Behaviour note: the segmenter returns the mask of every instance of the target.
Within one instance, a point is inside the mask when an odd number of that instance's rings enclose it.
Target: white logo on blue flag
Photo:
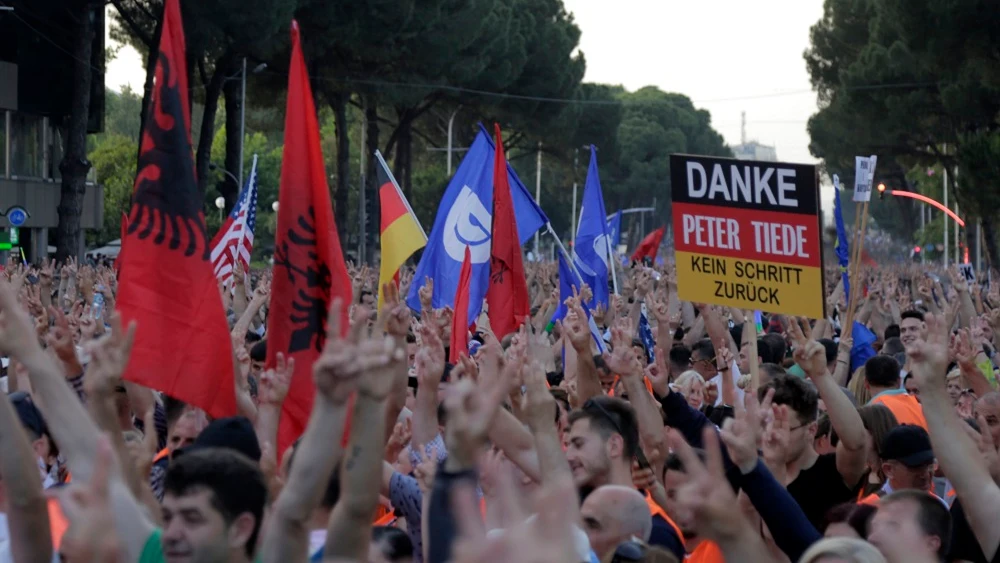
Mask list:
[[[487,131],[480,126],[480,130],[451,180],[441,200],[433,226],[415,274],[416,282],[412,284],[406,298],[408,306],[415,310],[421,310],[418,291],[425,277],[434,279],[433,308],[453,306],[465,249],[469,245],[472,264],[468,318],[472,321],[479,317],[489,280],[493,198],[494,145]],[[508,163],[507,170],[520,244],[525,244],[548,220]]]

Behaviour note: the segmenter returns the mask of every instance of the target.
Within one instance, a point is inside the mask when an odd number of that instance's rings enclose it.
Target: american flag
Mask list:
[[[222,282],[227,282],[232,276],[234,265],[238,260],[244,272],[248,272],[255,231],[258,187],[257,166],[257,156],[255,155],[250,176],[239,196],[237,203],[213,240],[212,245],[211,259],[216,276]]]

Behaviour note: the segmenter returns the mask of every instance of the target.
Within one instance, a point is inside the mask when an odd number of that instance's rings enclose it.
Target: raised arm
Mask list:
[[[995,516],[1000,510],[1000,489],[991,478],[976,446],[963,427],[965,423],[959,419],[946,390],[945,379],[949,362],[948,343],[949,329],[938,315],[928,314],[926,318],[927,328],[927,341],[919,340],[907,347],[906,353],[911,365],[911,372],[917,380],[921,391],[921,400],[934,452],[945,474],[954,486],[973,532],[987,560],[993,560],[1000,544],[1000,527],[996,526]]]
[[[603,390],[593,357],[592,346],[593,338],[585,312],[580,304],[579,297],[574,296],[566,301],[568,309],[566,316],[562,324],[563,329],[577,355],[577,392],[578,400],[581,404],[592,397],[603,395]]]
[[[383,334],[380,326],[376,326],[374,336],[363,336],[368,310],[361,306],[355,317],[352,335],[358,345],[355,355],[358,366],[357,394],[351,426],[351,435],[341,475],[341,496],[329,520],[324,556],[361,560],[366,556],[370,535],[370,524],[379,500],[383,449],[385,438],[385,411],[397,371],[406,360],[405,347],[400,349],[393,338]]]
[[[100,433],[74,392],[66,383],[59,368],[51,357],[42,350],[37,340],[30,320],[20,308],[9,287],[0,284],[0,351],[19,360],[28,368],[32,386],[55,441],[59,444],[75,479],[88,482],[93,474],[100,441]],[[114,509],[115,524],[129,560],[137,560],[145,543],[153,529],[153,525],[144,514],[122,478],[117,458],[112,454],[112,468],[109,487],[111,502]]]
[[[337,298],[329,311],[326,343],[322,354],[313,366],[313,375],[316,391],[312,412],[287,481],[275,503],[269,526],[265,534],[260,556],[262,561],[305,561],[309,555],[309,524],[312,513],[318,507],[326,487],[338,461],[342,456],[341,439],[346,422],[347,404],[360,373],[358,365],[358,349],[354,342],[341,338],[340,323],[342,302]],[[294,359],[285,365],[283,356],[278,354],[277,369],[284,374],[294,372]]]
[[[7,516],[13,561],[34,561],[47,562],[52,560],[52,545],[48,512],[35,454],[9,400],[5,397],[0,400],[0,473],[4,481],[7,499]]]
[[[824,347],[816,341],[805,337],[800,323],[808,321],[791,318],[789,324],[789,332],[794,342],[793,356],[796,362],[813,382],[826,405],[831,424],[839,437],[840,441],[837,447],[836,460],[837,469],[846,485],[852,488],[858,483],[866,468],[866,454],[867,434],[862,420],[855,407],[827,370]]]

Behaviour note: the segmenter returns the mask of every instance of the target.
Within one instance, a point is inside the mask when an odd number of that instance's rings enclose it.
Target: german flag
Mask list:
[[[380,152],[376,151],[375,155],[379,165],[376,169],[379,186],[380,210],[380,243],[381,257],[379,281],[378,306],[381,311],[383,300],[382,286],[395,280],[399,269],[414,252],[427,245],[427,237],[410,206],[388,168]]]

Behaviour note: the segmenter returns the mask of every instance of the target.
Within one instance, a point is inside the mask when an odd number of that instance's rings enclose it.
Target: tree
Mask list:
[[[93,11],[102,9],[103,4],[87,0],[79,0],[68,4],[77,23],[73,72],[73,92],[70,110],[65,129],[65,151],[59,166],[61,177],[60,201],[58,207],[56,259],[62,261],[79,254],[81,230],[80,223],[83,198],[86,188],[86,176],[92,166],[87,157],[87,135],[89,116],[92,78],[93,74],[91,66],[94,26]]]
[[[121,215],[128,212],[136,173],[136,163],[134,159],[135,139],[116,133],[105,133],[96,143],[89,156],[93,163],[97,182],[104,187],[104,222],[100,231],[88,233],[88,244],[105,244],[110,241],[120,238]]]
[[[830,172],[839,172],[842,178],[853,178],[853,154],[879,154],[879,175],[883,169],[898,178],[901,171],[940,164],[957,173],[961,181],[956,183],[951,173],[949,189],[965,211],[981,218],[990,261],[997,264],[995,235],[996,189],[987,170],[1000,154],[994,152],[993,136],[1000,128],[997,118],[1000,107],[1000,40],[994,31],[1000,23],[1000,6],[984,0],[934,2],[930,0],[826,0],[824,17],[812,30],[812,47],[805,55],[814,86],[820,94],[821,110],[809,121],[812,154],[823,158]]]

